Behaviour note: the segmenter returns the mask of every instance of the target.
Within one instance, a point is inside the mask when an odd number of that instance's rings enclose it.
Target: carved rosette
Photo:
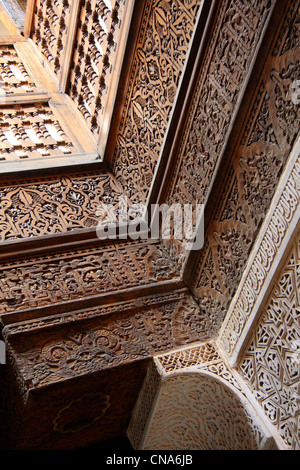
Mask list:
[[[53,430],[56,432],[65,434],[70,433],[76,433],[93,425],[103,417],[111,405],[110,400],[110,396],[101,393],[92,393],[84,394],[82,397],[72,401],[59,411],[53,422]]]

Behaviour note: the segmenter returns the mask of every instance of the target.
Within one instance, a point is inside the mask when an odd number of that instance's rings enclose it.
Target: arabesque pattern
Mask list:
[[[160,0],[151,1],[146,0],[144,10],[143,23],[140,31],[130,78],[130,82],[114,153],[113,169],[114,173],[126,191],[130,198],[138,202],[145,201],[149,190],[167,126],[169,117],[177,90],[177,88],[197,16],[198,11],[202,2],[197,0],[164,1]]]
[[[299,233],[287,260],[278,277],[274,283],[271,295],[262,309],[260,318],[241,360],[238,369],[248,384],[255,397],[272,423],[278,430],[284,441],[289,449],[300,450],[299,422],[300,418],[299,402],[300,398],[300,331],[299,324],[300,302],[300,238]]]

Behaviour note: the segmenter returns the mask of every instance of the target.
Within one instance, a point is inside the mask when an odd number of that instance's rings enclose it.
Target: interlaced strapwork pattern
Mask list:
[[[273,290],[268,301],[262,310],[261,317],[256,329],[253,333],[239,368],[240,372],[248,383],[253,393],[271,422],[277,427],[283,439],[290,449],[300,449],[299,423],[300,417],[299,403],[300,399],[300,383],[299,379],[300,365],[300,332],[299,323],[300,301],[299,297],[300,287],[300,267],[299,252],[300,236],[298,235],[287,261],[274,285]]]

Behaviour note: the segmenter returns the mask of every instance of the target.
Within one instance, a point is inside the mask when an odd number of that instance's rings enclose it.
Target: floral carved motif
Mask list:
[[[190,1],[157,0],[153,2],[148,0],[145,4],[142,28],[139,35],[126,102],[118,134],[117,142],[114,154],[113,171],[130,197],[134,198],[137,202],[145,201],[153,176],[156,163],[158,159],[181,73],[201,1],[194,0]]]
[[[19,183],[7,184],[0,183],[0,229],[2,241],[54,233],[67,232],[71,230],[96,226],[99,221],[97,210],[101,203],[110,204],[117,207],[122,192],[118,183],[110,173],[101,172],[97,174],[92,174],[42,178],[25,181]]]
[[[200,72],[197,85],[178,153],[176,167],[165,199],[184,203],[205,202],[215,164],[224,144],[226,133],[244,80],[249,69],[251,60],[270,10],[271,2],[254,0],[245,2],[227,1],[221,3],[205,60]]]
[[[191,295],[187,293],[175,299],[161,298],[156,300],[156,305],[144,306],[127,309],[121,306],[111,315],[97,315],[97,309],[92,309],[90,321],[74,325],[70,313],[68,324],[57,324],[55,329],[46,334],[42,329],[31,330],[29,335],[15,334],[13,325],[8,336],[9,350],[18,365],[18,370],[26,389],[41,387],[49,384],[111,368],[130,362],[146,359],[157,353],[196,341],[200,336],[204,342],[207,338],[204,319],[199,318],[199,312],[196,304]]]
[[[272,59],[266,65],[249,112],[247,123],[235,152],[231,157],[231,162],[222,188],[207,230],[205,242],[191,277],[191,287],[199,299],[199,307],[211,317],[212,327],[216,331],[220,328],[243,274],[249,255],[274,196],[276,188],[296,142],[299,124],[299,106],[292,100],[291,85],[299,73],[298,48],[286,49],[287,37],[295,33],[294,25],[297,20],[298,2],[292,3],[291,7],[286,9],[286,15],[283,19],[279,36],[282,41],[279,46],[279,38],[274,42]],[[266,251],[272,251],[282,237],[298,203],[299,182],[297,174],[299,166],[296,162],[281,203],[274,215],[274,222],[270,225]],[[253,269],[261,270],[261,263],[257,259],[258,265],[253,265]],[[247,317],[247,308],[244,302],[243,310]],[[238,303],[243,303],[242,296]],[[262,282],[259,274],[258,282]],[[238,329],[237,324],[232,331]],[[249,296],[246,294],[248,304]]]
[[[232,356],[236,349],[241,335],[256,305],[257,300],[261,292],[265,286],[266,280],[274,265],[277,255],[280,251],[290,227],[299,218],[300,188],[300,161],[297,153],[290,171],[285,186],[281,188],[281,193],[276,205],[273,209],[262,237],[253,255],[254,257],[245,274],[244,279],[239,288],[238,295],[233,300],[220,332],[220,343],[227,355]]]
[[[232,130],[231,125],[240,101],[244,91],[243,87],[253,66],[252,61],[259,46],[262,31],[269,19],[274,2],[262,1],[249,1],[245,2],[228,1],[220,3],[204,60],[199,73],[195,90],[188,112],[187,117],[175,158],[175,164],[169,179],[164,200],[169,205],[173,203],[197,205],[206,203],[212,189],[213,180],[226,145],[227,139]],[[179,242],[171,239],[167,244],[168,250],[177,260],[180,267],[185,261],[184,238]],[[247,237],[239,240],[239,243],[249,244]],[[238,237],[237,233],[233,233],[234,238]],[[207,256],[212,256],[210,251]]]

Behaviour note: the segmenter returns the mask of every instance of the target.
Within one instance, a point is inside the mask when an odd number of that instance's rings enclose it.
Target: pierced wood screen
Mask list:
[[[100,113],[104,106],[106,92],[108,87],[116,50],[116,44],[118,33],[120,30],[117,26],[120,22],[119,16],[124,8],[124,4],[120,5],[119,1],[111,2],[97,1],[81,1],[80,14],[70,73],[70,79],[67,91],[76,104],[86,120],[88,121],[92,131],[96,131],[99,126]]]
[[[37,89],[33,79],[29,74],[13,45],[14,44],[0,44],[0,97],[8,93],[26,93],[36,91]]]
[[[62,52],[65,46],[71,7],[71,2],[68,0],[56,1],[46,0],[36,0],[35,5],[35,9],[33,17],[32,32],[32,38],[40,51],[45,57],[49,63],[54,73],[58,73],[61,69],[62,65],[63,56]]]
[[[24,34],[31,38],[49,65],[56,78],[60,91],[67,93],[75,104],[88,125],[90,130],[99,141],[104,122],[111,120],[112,104],[111,98],[115,91],[115,87],[122,61],[122,55],[124,51],[134,2],[129,0],[67,0],[31,0]]]
[[[71,141],[66,135],[59,122],[48,103],[38,102],[40,103],[19,104],[0,107],[0,148],[1,152],[0,157],[0,161],[8,161],[45,156],[64,155],[69,154],[76,151]]]
[[[44,68],[37,55],[35,47],[21,36],[11,36],[0,38],[0,173],[68,165],[76,163],[83,163],[96,160],[98,156],[96,152],[96,143],[92,138],[83,118],[66,96],[57,92],[57,86],[48,74],[48,69]]]

